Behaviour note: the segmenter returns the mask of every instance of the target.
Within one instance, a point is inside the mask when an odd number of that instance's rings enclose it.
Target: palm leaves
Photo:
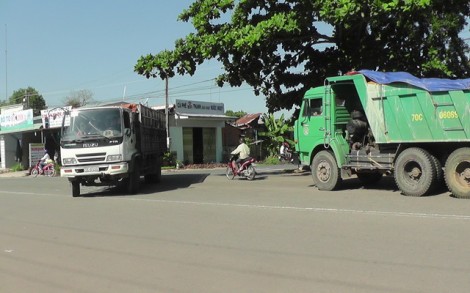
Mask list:
[[[289,136],[289,132],[293,131],[293,126],[288,125],[284,118],[284,114],[281,115],[279,119],[276,119],[272,113],[267,114],[263,114],[262,120],[263,120],[266,130],[257,134],[264,138],[264,142],[267,147],[268,155],[276,155],[282,142],[287,141],[291,146],[293,142],[287,138]]]

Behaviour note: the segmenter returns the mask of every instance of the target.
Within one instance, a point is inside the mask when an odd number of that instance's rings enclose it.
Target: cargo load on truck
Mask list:
[[[470,112],[470,79],[460,79],[456,80],[433,78],[420,79],[403,72],[386,73],[366,70],[362,70],[341,76],[326,78],[324,86],[311,89],[306,92],[301,107],[299,117],[295,123],[295,135],[296,147],[302,164],[310,166],[315,185],[322,190],[333,190],[339,187],[342,180],[356,175],[365,185],[379,181],[383,175],[393,175],[397,185],[404,195],[413,196],[421,196],[435,192],[445,184],[455,197],[470,198]]]
[[[147,183],[155,183],[160,182],[162,159],[167,147],[166,143],[167,138],[164,113],[155,110],[140,104],[122,104],[118,106],[87,107],[74,109],[70,112],[70,126],[63,127],[61,141],[61,155],[62,161],[61,176],[68,178],[72,186],[72,193],[74,197],[80,195],[80,186],[105,186],[118,185],[125,188],[132,194],[138,192],[140,185],[140,178],[143,174]]]

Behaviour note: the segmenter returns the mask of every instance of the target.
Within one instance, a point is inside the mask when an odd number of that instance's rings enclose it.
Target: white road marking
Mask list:
[[[106,200],[116,200],[139,201],[143,201],[157,203],[189,205],[209,206],[228,207],[259,209],[284,210],[288,210],[306,212],[342,213],[373,215],[403,217],[424,218],[446,219],[465,220],[470,220],[470,215],[445,214],[431,213],[397,212],[370,210],[341,209],[337,208],[307,207],[285,206],[267,205],[245,204],[214,202],[179,201],[171,200],[141,198],[129,197],[106,197]],[[45,194],[25,192],[17,192],[0,190],[0,195],[5,194],[52,196],[58,197],[56,196],[64,197],[64,195]]]

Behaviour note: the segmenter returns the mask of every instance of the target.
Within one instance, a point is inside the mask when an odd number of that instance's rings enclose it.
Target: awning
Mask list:
[[[0,135],[15,133],[20,133],[36,131],[41,129],[43,125],[41,124],[43,123],[36,123],[32,125],[31,126],[20,129],[17,129],[0,131]]]

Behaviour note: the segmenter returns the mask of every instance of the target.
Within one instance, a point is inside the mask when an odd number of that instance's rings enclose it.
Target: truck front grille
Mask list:
[[[92,163],[99,162],[104,162],[106,158],[106,153],[93,153],[89,154],[84,154],[78,155],[76,156],[79,163],[87,163],[94,162]]]

